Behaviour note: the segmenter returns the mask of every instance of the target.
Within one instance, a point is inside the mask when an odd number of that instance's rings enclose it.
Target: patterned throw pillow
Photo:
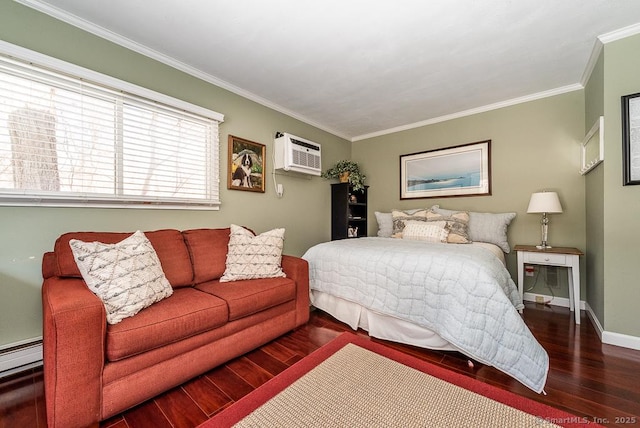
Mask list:
[[[257,236],[243,227],[232,224],[226,262],[226,269],[219,282],[226,282],[247,279],[282,277],[286,276],[281,267],[281,263],[285,229],[281,228],[265,232]]]
[[[79,269],[89,289],[100,298],[105,307],[108,324],[117,324],[123,319],[135,315],[141,310],[173,294],[173,290],[163,271],[159,260],[154,248],[143,232],[137,231],[131,236],[116,244],[106,244],[98,242],[85,242],[78,240],[70,240],[69,244]]]
[[[516,216],[516,212],[496,213],[474,212],[469,211],[470,218],[468,231],[470,239],[476,242],[485,242],[494,244],[500,247],[506,253],[510,253],[510,248],[507,236],[507,230],[510,223]],[[437,208],[434,211],[445,216],[450,215],[456,211]]]
[[[403,231],[403,239],[414,240],[419,240],[429,242],[447,243],[449,232],[446,221],[420,222],[422,221],[405,221],[405,227]]]
[[[405,211],[397,210],[392,210],[392,214],[393,226],[392,233],[391,237],[396,238],[403,238],[403,230],[405,227],[405,222],[412,221],[420,221],[427,222],[427,213],[431,211],[427,209],[419,209],[417,210],[409,210]]]
[[[469,212],[455,212],[448,216],[444,216],[431,211],[427,213],[427,221],[432,222],[446,221],[446,228],[450,230],[447,239],[447,243],[469,243],[473,242],[469,238],[468,232],[469,216]]]

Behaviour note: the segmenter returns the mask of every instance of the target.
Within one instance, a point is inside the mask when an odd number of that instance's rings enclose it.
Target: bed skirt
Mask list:
[[[310,290],[310,299],[313,306],[327,313],[350,326],[354,330],[360,328],[368,332],[370,336],[381,339],[424,348],[437,350],[460,351],[459,349],[431,330],[391,316],[381,314],[370,310],[358,304],[315,290]]]

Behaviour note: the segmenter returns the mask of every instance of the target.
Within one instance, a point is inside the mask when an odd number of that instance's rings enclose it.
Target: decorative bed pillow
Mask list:
[[[121,242],[114,244],[106,244],[98,242],[86,242],[74,239],[70,240],[69,244],[79,269],[89,289],[100,298],[105,307],[108,324],[117,324],[123,319],[135,315],[141,310],[173,294],[173,290],[163,271],[162,267],[154,248],[143,232],[138,231]]]
[[[446,221],[431,221],[427,222],[417,221],[405,221],[405,227],[403,231],[403,239],[414,240],[420,240],[430,242],[447,243],[449,232]]]
[[[378,225],[377,237],[391,237],[394,233],[394,221],[392,212],[377,212],[376,210],[375,214]],[[405,210],[401,212],[410,216],[419,211],[422,211],[422,209],[411,209],[409,210]],[[440,205],[433,205],[430,209],[438,208]],[[399,210],[393,210],[396,211],[401,211]]]
[[[285,229],[281,228],[265,232],[257,236],[245,228],[232,224],[226,262],[226,269],[219,282],[226,282],[247,279],[282,277],[286,276],[281,267],[281,263]]]
[[[432,222],[446,221],[446,227],[449,231],[446,242],[459,244],[472,242],[469,238],[468,231],[469,217],[469,213],[465,212],[453,212],[451,215],[445,216],[432,211],[427,212],[427,221]]]
[[[516,216],[516,212],[500,213],[469,212],[470,217],[469,224],[469,238],[474,241],[490,243],[498,246],[506,253],[510,253],[510,247],[507,238],[507,230],[510,223]],[[443,215],[449,215],[455,211],[443,209],[438,207],[434,211]]]
[[[396,238],[402,238],[402,233],[405,226],[405,222],[410,221],[418,221],[427,222],[427,213],[431,210],[427,209],[416,209],[414,210],[392,210],[392,218],[393,222],[392,233],[391,237]]]

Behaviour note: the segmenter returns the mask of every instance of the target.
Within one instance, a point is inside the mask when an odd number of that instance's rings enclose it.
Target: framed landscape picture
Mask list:
[[[491,139],[480,142],[404,155],[400,155],[400,199],[487,195],[491,195],[490,153]]]
[[[228,136],[228,153],[227,188],[235,190],[241,190],[265,193],[265,145],[231,135]]]

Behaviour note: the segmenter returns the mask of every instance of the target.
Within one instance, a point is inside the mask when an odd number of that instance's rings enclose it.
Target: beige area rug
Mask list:
[[[263,428],[280,427],[397,427],[401,428],[422,427],[528,427],[583,426],[585,419],[442,368],[349,333],[345,333],[288,369],[205,423],[200,428],[236,427],[240,428],[255,427]]]
[[[237,424],[236,427],[280,427],[293,426],[318,427],[392,427],[405,428],[430,426],[435,427],[541,427],[541,419],[537,417],[497,402],[401,364],[352,344],[348,344],[343,348]]]

